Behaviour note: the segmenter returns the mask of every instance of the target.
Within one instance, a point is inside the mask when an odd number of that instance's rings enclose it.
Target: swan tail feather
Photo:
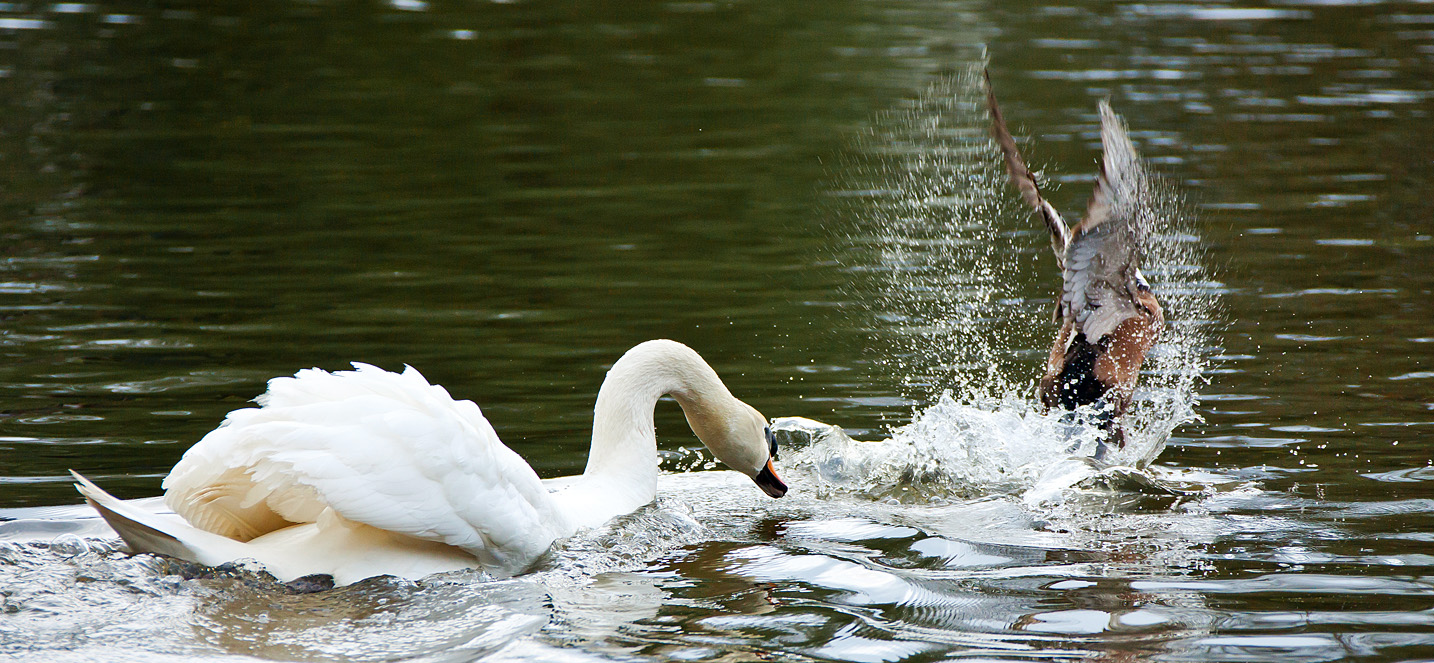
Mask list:
[[[113,496],[83,476],[71,470],[78,491],[135,553],[155,553],[212,566],[243,557],[239,553],[244,544],[147,512]]]

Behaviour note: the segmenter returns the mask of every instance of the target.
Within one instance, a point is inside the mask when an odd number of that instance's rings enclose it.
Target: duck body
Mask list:
[[[1129,407],[1146,354],[1158,340],[1165,323],[1160,302],[1141,272],[1145,241],[1156,218],[1149,200],[1150,183],[1122,121],[1105,101],[1100,102],[1102,165],[1084,219],[1070,229],[1058,212],[1045,200],[1035,178],[1023,160],[1007,128],[987,75],[985,80],[994,136],[1004,158],[1009,178],[1029,205],[1041,215],[1051,235],[1051,244],[1062,275],[1062,286],[1054,316],[1059,326],[1038,391],[1043,406],[1082,412],[1108,434],[1095,450],[1097,459],[1105,454],[1107,441],[1123,448],[1125,438],[1118,419]]]
[[[560,539],[639,508],[655,499],[658,465],[652,410],[660,396],[673,393],[699,436],[720,459],[753,478],[771,496],[786,492],[771,466],[772,444],[760,413],[730,395],[713,370],[693,350],[673,341],[650,341],[634,347],[613,365],[598,394],[589,463],[583,475],[543,481],[519,455],[504,445],[475,403],[457,400],[410,367],[400,374],[357,363],[353,371],[329,372],[313,368],[271,381],[257,408],[238,409],[190,449],[164,480],[165,502],[181,519],[157,517],[117,500],[77,474],[78,489],[136,552],[156,552],[212,566],[245,558],[257,560],[281,581],[323,573],[342,585],[379,574],[415,578],[438,572],[478,567],[498,577],[522,573]]]
[[[1045,373],[1039,383],[1038,391],[1042,404],[1048,408],[1058,408],[1073,411],[1084,406],[1095,406],[1108,419],[1124,413],[1133,395],[1144,358],[1158,338],[1164,322],[1162,310],[1152,296],[1150,300],[1152,314],[1130,318],[1123,322],[1110,334],[1094,343],[1071,324],[1062,325],[1051,348]]]

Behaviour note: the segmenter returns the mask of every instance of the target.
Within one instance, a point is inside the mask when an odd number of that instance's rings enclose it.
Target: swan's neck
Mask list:
[[[582,481],[601,493],[603,501],[618,513],[627,513],[655,499],[659,464],[653,415],[656,402],[664,395],[672,395],[682,407],[690,423],[707,418],[738,403],[708,364],[694,351],[684,345],[670,341],[649,341],[635,347],[618,360],[609,371],[597,397],[590,455]]]

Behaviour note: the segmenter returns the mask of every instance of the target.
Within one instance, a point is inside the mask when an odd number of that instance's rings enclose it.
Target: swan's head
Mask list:
[[[776,473],[772,462],[777,456],[777,443],[764,416],[754,408],[733,398],[733,407],[723,408],[727,412],[705,412],[696,416],[688,409],[688,420],[693,430],[718,460],[732,469],[747,475],[769,496],[780,499],[789,489]]]

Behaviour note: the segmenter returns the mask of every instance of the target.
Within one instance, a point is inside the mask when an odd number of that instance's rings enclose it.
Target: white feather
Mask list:
[[[659,396],[676,393],[701,439],[723,459],[744,459],[737,468],[754,477],[768,458],[761,414],[732,397],[711,369],[690,348],[671,341],[651,341],[635,347],[614,365],[600,393],[588,472],[545,484],[523,459],[505,446],[475,403],[457,400],[409,366],[401,375],[358,363],[353,371],[302,370],[293,377],[272,379],[257,408],[238,409],[192,447],[164,480],[165,503],[188,523],[152,520],[81,479],[80,490],[136,551],[151,550],[208,564],[248,557],[261,561],[281,580],[325,572],[342,584],[382,573],[414,578],[440,571],[477,567],[502,576],[527,569],[556,540],[638,508],[656,496],[657,458],[651,412]]]

